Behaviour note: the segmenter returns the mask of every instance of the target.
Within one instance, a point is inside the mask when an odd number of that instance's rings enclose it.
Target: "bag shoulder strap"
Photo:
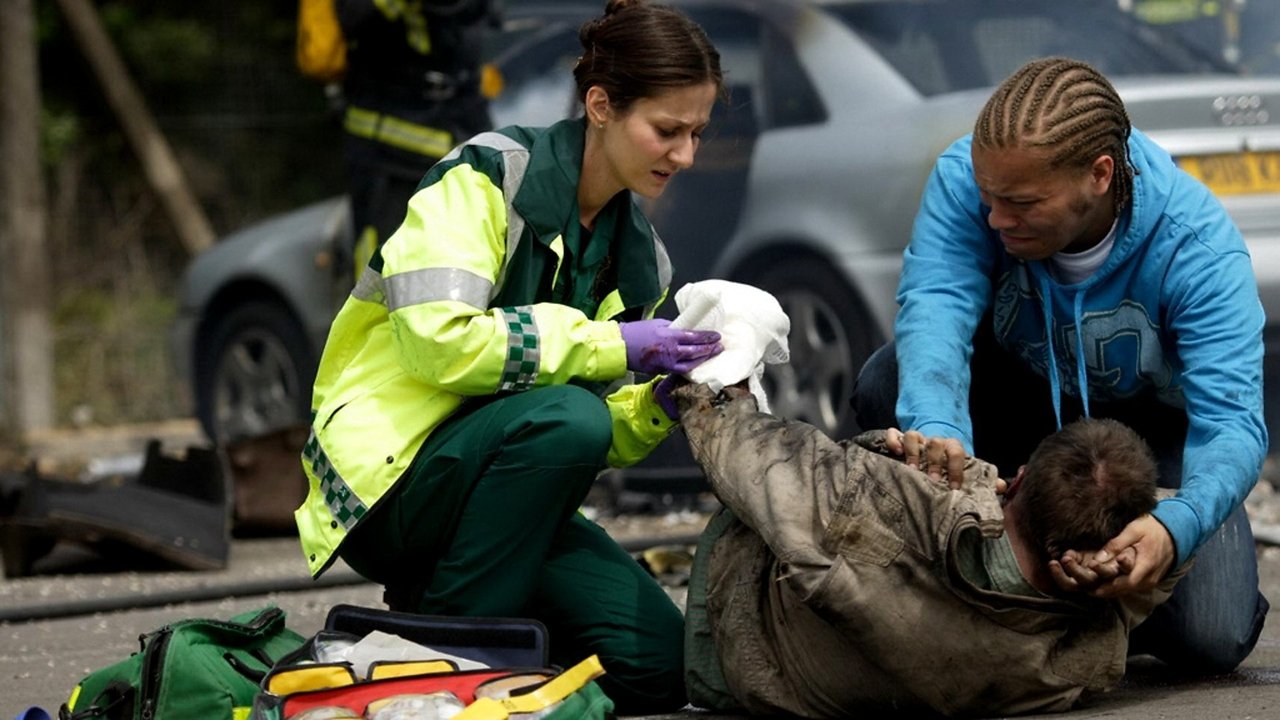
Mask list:
[[[137,689],[127,682],[120,680],[106,685],[93,700],[82,709],[72,712],[69,707],[71,700],[61,705],[58,712],[58,720],[131,720],[134,716],[134,707]]]

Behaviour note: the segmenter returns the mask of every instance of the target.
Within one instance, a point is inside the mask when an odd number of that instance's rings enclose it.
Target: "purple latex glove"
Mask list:
[[[723,350],[719,333],[712,331],[682,330],[669,327],[670,319],[652,319],[619,324],[626,349],[627,369],[648,374],[686,373]]]
[[[655,401],[672,421],[680,420],[677,403],[671,396],[671,391],[677,387],[679,383],[676,375],[667,375],[653,385]]]

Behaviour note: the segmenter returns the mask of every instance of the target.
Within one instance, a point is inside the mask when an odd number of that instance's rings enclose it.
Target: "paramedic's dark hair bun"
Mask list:
[[[604,15],[584,23],[578,32],[584,53],[573,70],[580,100],[585,100],[587,89],[598,85],[608,94],[612,107],[625,112],[638,99],[657,95],[666,90],[711,82],[720,90],[723,83],[719,55],[702,28],[679,11],[667,5],[638,0],[608,0]]]

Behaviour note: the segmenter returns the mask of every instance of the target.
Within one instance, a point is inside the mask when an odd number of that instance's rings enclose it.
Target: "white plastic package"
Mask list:
[[[392,634],[374,630],[354,644],[332,648],[332,652],[320,653],[319,662],[350,662],[360,678],[368,677],[368,668],[373,662],[382,661],[450,660],[456,664],[459,670],[481,669],[488,666],[481,663],[423,646]]]

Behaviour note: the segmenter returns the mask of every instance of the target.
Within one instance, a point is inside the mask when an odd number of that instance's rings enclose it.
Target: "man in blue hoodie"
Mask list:
[[[1069,551],[1049,564],[1058,585],[1106,597],[1147,590],[1194,554],[1198,561],[1171,598],[1131,635],[1131,653],[1149,653],[1186,671],[1231,671],[1253,650],[1269,605],[1258,589],[1255,547],[1242,502],[1258,478],[1267,445],[1261,398],[1263,312],[1244,240],[1210,190],[1177,168],[1170,155],[1134,128],[1112,84],[1090,65],[1066,58],[1047,58],[1026,64],[998,87],[983,109],[972,132],[942,152],[928,181],[903,264],[894,342],[873,354],[859,377],[853,401],[862,428],[895,427],[909,432],[889,434],[909,464],[929,466],[933,474],[961,477],[965,452],[991,459],[1008,478],[1040,440],[1077,416],[1113,417],[1135,428],[1157,452],[1161,486],[1180,488],[1106,544],[1100,565]]]

